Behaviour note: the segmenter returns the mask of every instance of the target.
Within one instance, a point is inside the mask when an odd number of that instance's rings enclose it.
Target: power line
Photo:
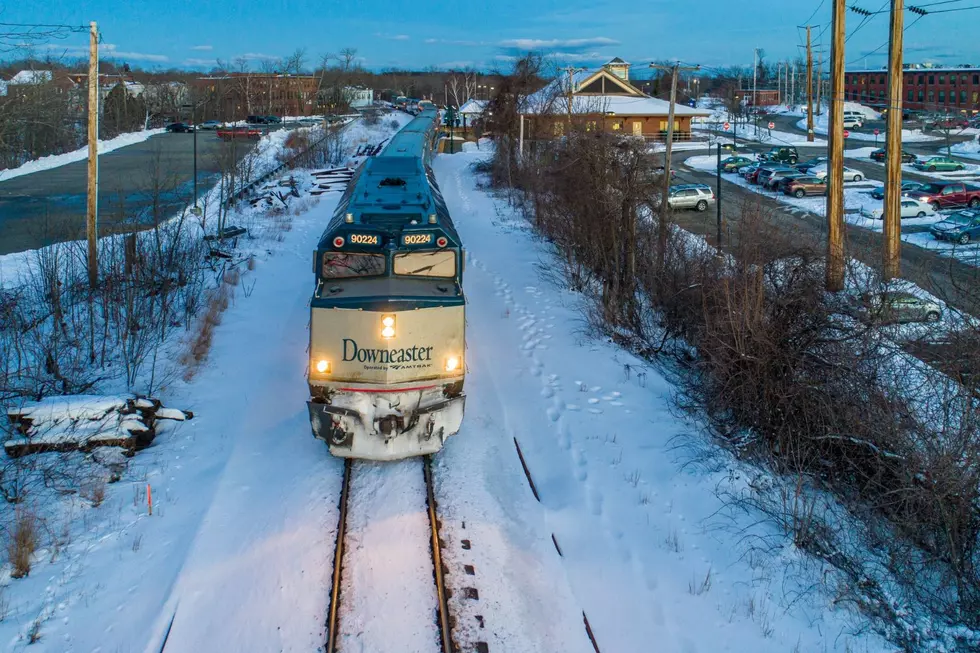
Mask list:
[[[888,45],[889,41],[887,40],[872,51],[864,54],[857,58],[847,63],[852,64],[857,62],[866,57],[871,56],[875,54]],[[920,20],[925,14],[920,15],[914,20],[909,24],[904,27],[903,32],[908,30]]]

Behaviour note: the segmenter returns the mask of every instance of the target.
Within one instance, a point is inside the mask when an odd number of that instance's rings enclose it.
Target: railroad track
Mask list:
[[[421,461],[425,487],[425,501],[428,515],[430,543],[429,547],[433,568],[433,579],[437,599],[436,612],[436,623],[438,634],[438,650],[442,653],[454,653],[447,600],[448,596],[446,588],[439,533],[439,524],[433,486],[430,456],[424,456]],[[327,618],[326,653],[337,653],[341,621],[340,608],[344,600],[342,590],[344,575],[344,560],[347,537],[347,525],[348,507],[353,469],[359,463],[346,458],[344,467],[334,559],[334,566],[329,609]]]

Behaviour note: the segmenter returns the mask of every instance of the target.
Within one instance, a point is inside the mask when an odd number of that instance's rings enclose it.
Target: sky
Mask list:
[[[219,60],[246,59],[255,70],[305,47],[307,67],[317,65],[323,56],[355,47],[361,65],[370,69],[474,68],[486,71],[507,70],[512,59],[531,49],[550,55],[563,65],[592,66],[618,56],[638,66],[654,61],[673,60],[710,67],[752,64],[754,48],[761,48],[767,61],[785,61],[802,54],[805,32],[797,27],[809,20],[814,27],[815,60],[820,52],[829,60],[830,1],[808,0],[797,3],[739,3],[728,0],[701,0],[697,3],[655,0],[638,3],[572,0],[490,0],[482,2],[426,0],[267,0],[263,2],[232,0],[173,0],[150,2],[143,0],[0,0],[0,23],[41,23],[80,26],[96,19],[103,36],[102,57],[144,68],[182,67],[208,70]],[[945,65],[980,64],[980,42],[973,34],[980,21],[980,10],[918,17],[906,12],[905,62],[931,62]],[[847,68],[884,66],[887,53],[888,13],[867,19],[848,11],[846,58]],[[87,34],[77,33],[36,45],[35,52],[73,57],[87,54]],[[855,0],[850,3],[871,11],[888,8],[889,1]],[[954,0],[934,9],[977,5],[973,0]]]

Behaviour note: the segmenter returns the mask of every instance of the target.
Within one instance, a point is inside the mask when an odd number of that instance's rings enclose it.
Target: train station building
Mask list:
[[[533,140],[553,138],[563,135],[568,126],[570,112],[572,122],[588,131],[600,130],[615,134],[635,136],[654,141],[665,141],[669,116],[669,102],[649,96],[630,83],[630,64],[617,57],[596,69],[574,72],[570,75],[563,74],[539,91],[525,98],[522,109],[525,119],[526,138]],[[674,140],[690,140],[692,119],[710,116],[710,112],[677,103],[674,114]]]

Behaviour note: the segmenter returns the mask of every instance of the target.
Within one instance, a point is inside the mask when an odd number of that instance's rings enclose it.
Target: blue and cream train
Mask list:
[[[379,156],[367,159],[356,172],[320,240],[315,255],[316,286],[311,302],[309,388],[309,412],[314,436],[327,442],[332,454],[342,457],[389,460],[434,453],[460,428],[464,412],[465,330],[465,299],[462,287],[463,248],[429,164],[437,136],[438,110],[428,108],[394,136]]]

